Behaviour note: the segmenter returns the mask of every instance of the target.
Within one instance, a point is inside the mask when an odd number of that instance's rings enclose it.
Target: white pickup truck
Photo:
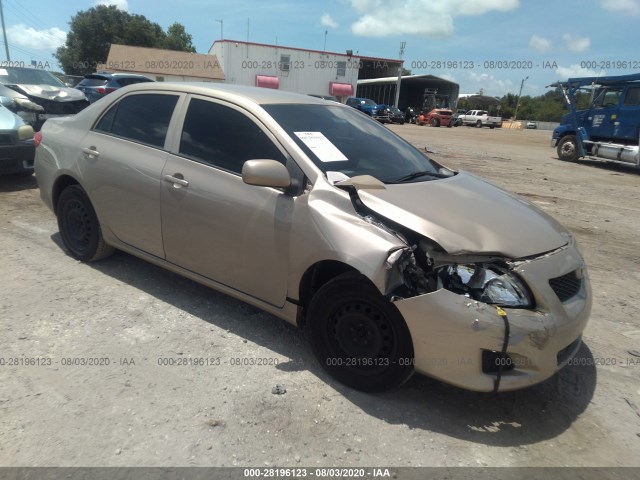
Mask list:
[[[489,116],[487,111],[479,110],[471,110],[458,117],[463,125],[471,126],[475,126],[481,129],[483,126],[487,126],[492,129],[495,127],[500,127],[502,122],[502,118],[498,117]]]

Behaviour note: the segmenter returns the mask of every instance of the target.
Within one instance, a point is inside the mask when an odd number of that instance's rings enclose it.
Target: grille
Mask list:
[[[564,302],[575,296],[580,290],[582,283],[582,279],[578,275],[578,270],[570,272],[562,276],[554,278],[549,280],[549,284],[558,297],[561,302]]]
[[[69,115],[77,113],[85,108],[89,105],[89,102],[85,100],[62,102],[51,101],[32,98],[33,101],[43,106],[45,110],[44,114],[58,114]]]

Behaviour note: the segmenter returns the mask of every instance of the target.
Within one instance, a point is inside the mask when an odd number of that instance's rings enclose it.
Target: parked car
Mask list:
[[[462,120],[460,119],[461,113],[454,113],[452,117],[451,124],[454,127],[462,126]]]
[[[0,96],[5,96],[11,98],[15,104],[10,108],[37,131],[46,119],[56,116],[71,115],[79,112],[89,105],[89,102],[83,93],[73,88],[68,87],[48,71],[34,68],[10,67],[7,66],[0,68]]]
[[[387,111],[388,117],[391,123],[405,124],[405,113],[403,112],[399,109],[397,107],[391,106],[392,107],[388,107]]]
[[[32,127],[26,124],[21,118],[8,108],[14,103],[13,99],[6,97],[0,97],[0,174],[8,174],[31,175],[34,169],[34,162],[35,150],[33,141],[34,131]]]
[[[487,126],[491,129],[497,127],[501,127],[502,121],[501,117],[493,116],[489,116],[487,111],[481,110],[470,110],[464,114],[458,116],[463,125],[476,127],[480,128]]]
[[[472,174],[442,166],[386,128],[350,107],[294,93],[235,85],[156,82],[118,90],[73,117],[49,119],[36,137],[36,173],[43,202],[56,213],[62,242],[71,257],[83,261],[98,261],[119,249],[214,288],[309,330],[312,350],[323,368],[342,383],[368,392],[400,386],[415,371],[467,389],[482,391],[503,391],[526,387],[545,380],[566,365],[579,349],[591,307],[591,292],[586,267],[571,233],[538,208]]]
[[[74,87],[83,92],[91,103],[100,99],[116,90],[125,86],[138,83],[152,82],[155,81],[143,75],[120,73],[95,73],[87,75]]]
[[[388,106],[384,104],[379,104],[372,100],[367,98],[349,97],[345,104],[362,112],[383,123],[387,123],[390,122],[387,111]]]
[[[311,94],[307,94],[310,96],[336,102],[340,103],[336,96],[329,95],[325,95]]]
[[[526,124],[526,129],[537,129],[538,123],[534,121],[528,121]]]

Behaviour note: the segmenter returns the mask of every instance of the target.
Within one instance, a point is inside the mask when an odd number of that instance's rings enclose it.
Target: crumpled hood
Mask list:
[[[61,102],[74,101],[82,100],[86,98],[83,92],[74,88],[64,87],[56,87],[47,85],[15,84],[16,90],[29,96],[34,97]]]
[[[450,254],[473,253],[497,254],[514,259],[536,255],[556,249],[568,243],[569,232],[551,217],[530,203],[467,172],[461,172],[453,177],[429,181],[399,184],[388,184],[382,188],[370,189],[365,186],[358,189],[358,194],[363,203],[373,211],[435,241]]]

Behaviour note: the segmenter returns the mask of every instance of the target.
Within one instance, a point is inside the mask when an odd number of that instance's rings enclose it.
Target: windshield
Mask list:
[[[439,175],[440,166],[414,147],[378,123],[354,109],[328,105],[286,104],[274,104],[262,106],[280,125],[310,158],[322,172],[339,172],[349,177],[361,175],[370,175],[386,183],[431,180]],[[414,176],[418,171],[422,175]]]
[[[0,83],[9,84],[47,85],[57,87],[66,87],[63,83],[54,76],[45,70],[33,68],[0,68]]]
[[[376,106],[377,104],[377,103],[370,99],[363,99],[362,101],[361,99],[361,104],[371,106]]]

